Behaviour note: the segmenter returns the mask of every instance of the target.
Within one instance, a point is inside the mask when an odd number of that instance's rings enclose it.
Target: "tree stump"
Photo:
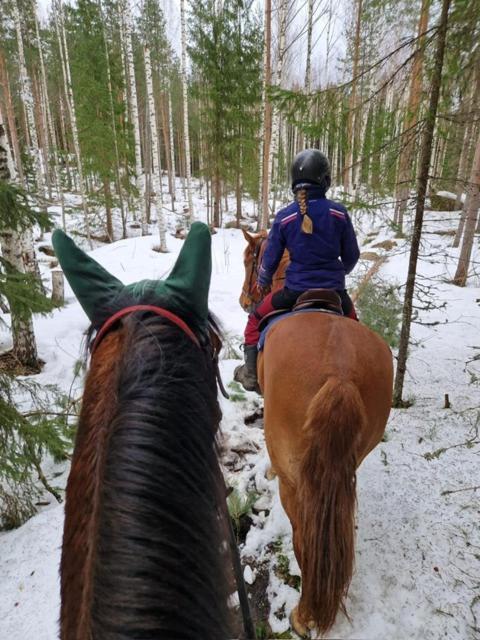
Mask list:
[[[64,275],[62,269],[53,269],[51,273],[52,277],[52,294],[51,298],[54,303],[61,305],[64,303]]]

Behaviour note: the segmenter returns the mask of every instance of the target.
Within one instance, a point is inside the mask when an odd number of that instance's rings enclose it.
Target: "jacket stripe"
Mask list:
[[[296,212],[292,214],[291,214],[283,219],[280,224],[282,225],[292,221],[297,217],[297,213]]]

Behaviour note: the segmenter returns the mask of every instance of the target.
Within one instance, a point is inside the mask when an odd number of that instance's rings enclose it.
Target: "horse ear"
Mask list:
[[[208,322],[208,298],[211,276],[212,265],[211,252],[211,234],[208,226],[200,222],[193,223],[172,271],[164,283],[165,287],[175,303],[182,308],[186,308],[195,315],[202,325]]]
[[[124,287],[123,283],[113,276],[98,263],[79,248],[63,231],[56,229],[52,236],[52,243],[57,257],[65,275],[75,295],[92,323],[95,315],[102,306],[106,306],[112,297],[116,296]]]
[[[252,235],[243,227],[242,226],[242,231],[246,241],[250,244],[253,245],[254,243],[254,239]]]

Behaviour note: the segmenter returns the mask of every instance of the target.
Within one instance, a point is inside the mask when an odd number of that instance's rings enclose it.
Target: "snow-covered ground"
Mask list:
[[[428,212],[419,273],[422,293],[429,288],[431,297],[416,301],[420,307],[432,302],[433,308],[419,309],[418,323],[414,323],[405,394],[414,404],[408,409],[392,411],[385,439],[363,464],[358,473],[358,519],[356,569],[348,599],[351,624],[340,614],[329,638],[402,639],[467,639],[480,637],[480,491],[478,418],[480,403],[480,318],[478,278],[474,273],[466,290],[449,285],[458,251],[449,248],[452,237],[434,233],[455,228],[457,213]],[[250,393],[234,393],[231,400],[222,399],[225,467],[229,482],[241,493],[258,493],[252,524],[242,551],[249,583],[268,575],[269,623],[274,634],[289,631],[288,617],[299,596],[290,577],[298,574],[290,537],[290,526],[279,502],[276,481],[265,480],[267,464],[261,421],[246,425],[243,420],[262,404],[258,396]],[[18,530],[0,534],[0,637],[12,640],[52,640],[56,639],[59,602],[58,564],[60,552],[63,507],[52,503]],[[67,307],[35,322],[40,356],[46,364],[38,382],[59,384],[66,391],[71,387],[87,320],[67,286]],[[243,235],[233,230],[220,230],[213,238],[213,271],[210,306],[223,323],[229,345],[238,351],[246,316],[237,303],[243,279]],[[183,242],[168,235],[169,254],[151,251],[157,238],[139,236],[95,249],[93,256],[124,282],[164,276],[173,264]],[[392,237],[379,215],[374,222],[364,214],[354,219],[365,251],[385,253],[372,245]],[[399,240],[380,269],[381,278],[403,284],[409,256],[404,241]],[[230,384],[237,361],[229,348],[220,366],[225,384]],[[50,464],[46,473],[54,485],[65,483],[66,469]],[[81,394],[81,380],[75,380],[72,394]],[[444,395],[448,393],[452,408],[444,409]],[[363,260],[357,271],[365,270],[372,264]],[[197,199],[196,210],[201,210],[202,202]]]

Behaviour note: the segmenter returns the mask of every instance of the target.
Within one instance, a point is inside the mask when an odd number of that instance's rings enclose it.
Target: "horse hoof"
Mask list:
[[[302,638],[308,639],[310,636],[309,626],[304,625],[299,619],[298,606],[296,606],[292,611],[290,617],[290,623],[292,628],[295,632],[298,635]]]
[[[275,479],[277,475],[273,468],[274,467],[269,467],[265,475],[266,479],[270,481]]]

